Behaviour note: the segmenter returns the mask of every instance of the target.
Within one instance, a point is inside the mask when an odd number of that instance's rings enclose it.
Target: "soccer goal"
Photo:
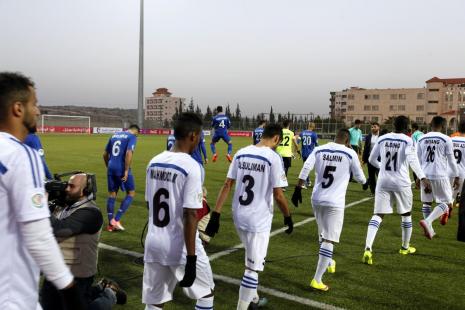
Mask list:
[[[92,133],[91,128],[91,120],[90,116],[59,115],[43,114],[41,116],[41,122],[38,127],[42,133],[50,132],[63,133]]]

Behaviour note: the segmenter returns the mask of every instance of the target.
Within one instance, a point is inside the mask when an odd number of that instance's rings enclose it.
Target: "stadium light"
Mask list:
[[[139,50],[139,66],[138,89],[138,109],[137,114],[138,126],[143,129],[143,95],[143,80],[144,74],[143,70],[144,42],[144,27],[143,29],[144,23],[144,0],[140,0],[140,27]]]

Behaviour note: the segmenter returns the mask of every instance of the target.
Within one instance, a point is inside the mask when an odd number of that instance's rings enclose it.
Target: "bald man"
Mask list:
[[[110,309],[116,303],[125,303],[125,293],[113,282],[105,280],[100,289],[92,286],[97,269],[98,254],[98,245],[103,221],[103,217],[101,212],[90,195],[92,191],[88,186],[88,175],[80,173],[70,177],[66,190],[66,204],[56,208],[51,218],[52,228],[63,254],[66,263],[75,277],[75,281],[88,305],[89,309]],[[44,281],[41,292],[42,297],[41,303],[44,310],[63,309],[59,293],[50,282]]]

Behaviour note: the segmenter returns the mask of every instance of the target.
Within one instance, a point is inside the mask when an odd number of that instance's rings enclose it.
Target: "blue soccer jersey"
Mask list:
[[[259,143],[262,137],[263,131],[264,133],[264,129],[263,127],[259,127],[255,129],[253,133],[253,144],[255,145]]]
[[[175,139],[174,135],[172,135],[170,134],[167,139],[167,143],[166,150],[168,150],[168,151],[172,149],[175,143]]]
[[[25,144],[34,149],[37,150],[41,158],[46,178],[49,179],[53,179],[53,177],[46,163],[45,158],[45,154],[39,138],[36,134],[30,133],[26,138],[24,142]]]
[[[116,132],[109,140],[106,146],[105,151],[109,154],[108,171],[108,175],[120,176],[124,176],[125,164],[125,159],[127,151],[134,151],[136,144],[136,136],[129,132],[124,131],[122,132]]]
[[[213,117],[211,128],[212,126],[214,129],[215,135],[223,136],[227,135],[227,129],[229,129],[231,124],[229,119],[226,115],[222,114],[219,114]]]
[[[200,140],[198,146],[196,147],[191,155],[199,164],[203,165],[203,158],[207,159],[207,154],[205,144],[205,139],[203,131],[202,130]]]
[[[301,149],[301,153],[302,157],[304,160],[310,156],[310,155],[313,151],[316,145],[317,147],[318,145],[318,138],[316,133],[310,130],[303,130],[299,135],[302,146]]]

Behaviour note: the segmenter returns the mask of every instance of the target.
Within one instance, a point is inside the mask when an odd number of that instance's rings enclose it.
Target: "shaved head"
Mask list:
[[[68,181],[68,185],[66,189],[66,194],[67,194],[66,198],[68,202],[73,203],[74,203],[80,200],[85,196],[83,192],[87,185],[87,175],[83,173],[79,173],[81,174],[76,174],[70,177]]]

